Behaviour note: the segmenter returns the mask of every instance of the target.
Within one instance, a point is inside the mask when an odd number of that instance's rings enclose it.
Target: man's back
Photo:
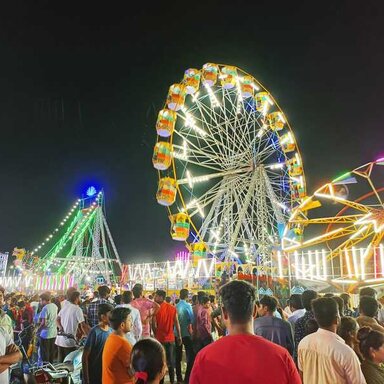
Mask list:
[[[149,337],[150,335],[150,322],[149,324],[151,311],[154,305],[154,302],[146,298],[142,297],[143,298],[138,298],[134,300],[130,303],[130,305],[138,310],[140,314],[142,325],[142,336],[145,337]]]
[[[84,322],[84,316],[82,311],[79,306],[70,302],[62,308],[58,315],[60,317],[60,321],[62,325],[64,332],[76,336],[77,328],[80,323]],[[76,345],[75,341],[71,339],[68,339],[63,336],[56,336],[56,344],[59,346],[68,348],[75,347]]]
[[[155,334],[157,340],[162,343],[169,342],[175,342],[174,331],[174,321],[176,313],[176,308],[169,304],[164,301],[160,306],[160,308],[156,316],[157,328]]]
[[[180,301],[176,306],[179,321],[180,325],[181,333],[182,337],[185,337],[190,336],[189,332],[189,328],[190,326],[193,322],[193,313],[192,306],[184,300],[180,300]]]
[[[192,372],[190,382],[191,384],[216,383],[238,383],[257,384],[261,383],[276,384],[300,384],[301,381],[293,361],[289,354],[285,349],[266,340],[258,336],[247,334],[226,336],[201,350],[196,358]]]
[[[365,380],[362,374],[359,361],[354,351],[346,344],[344,340],[335,333],[320,328],[318,331],[303,338],[298,347],[298,364],[299,370],[303,372],[303,381],[307,384],[315,384],[319,383],[326,384],[364,384]]]
[[[293,355],[294,344],[293,339],[293,334],[291,326],[287,321],[280,319],[273,316],[262,316],[264,317],[257,318],[254,322],[254,330],[255,334],[261,336],[266,339],[274,343],[286,348]]]
[[[91,303],[88,307],[87,314],[89,326],[93,327],[97,325],[99,321],[98,316],[98,309],[100,304],[111,304],[108,300],[104,298],[101,298],[96,301]]]

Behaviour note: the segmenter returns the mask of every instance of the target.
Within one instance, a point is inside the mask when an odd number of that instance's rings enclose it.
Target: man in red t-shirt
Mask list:
[[[155,297],[155,302],[159,304],[160,307],[156,315],[154,324],[153,325],[155,337],[165,348],[169,377],[171,383],[174,383],[175,355],[175,337],[174,330],[176,327],[178,345],[181,345],[181,333],[176,308],[169,303],[165,302],[166,292],[162,290],[157,290]],[[164,379],[160,382],[163,383]]]
[[[202,349],[198,354],[194,363],[189,383],[194,384],[229,383],[238,383],[257,384],[261,383],[276,384],[301,384],[300,377],[293,361],[287,350],[253,334],[253,319],[256,314],[257,309],[255,305],[256,296],[255,287],[243,281],[233,281],[224,285],[220,290],[220,294],[222,301],[222,318],[228,331],[228,335]]]

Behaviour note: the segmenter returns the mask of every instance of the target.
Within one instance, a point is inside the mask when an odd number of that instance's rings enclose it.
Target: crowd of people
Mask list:
[[[163,289],[145,297],[142,284],[136,284],[131,290],[112,296],[108,286],[100,286],[97,291],[84,297],[74,288],[69,288],[65,296],[53,296],[49,291],[30,297],[0,290],[0,384],[9,383],[9,367],[24,358],[14,341],[20,332],[24,332],[22,346],[27,352],[33,344],[38,349],[37,358],[40,362],[61,362],[78,347],[76,340],[86,337],[82,358],[82,383],[87,384],[163,383],[167,375],[170,382],[198,384],[208,383],[333,384],[345,383],[368,384],[384,383],[384,312],[372,288],[360,289],[358,306],[353,308],[349,294],[319,296],[313,289],[292,295],[284,308],[274,296],[263,296],[258,300],[255,287],[243,281],[231,281],[221,287],[217,298],[202,291],[193,296],[186,288],[181,290],[178,297],[170,298]],[[183,370],[184,353],[186,366]],[[67,334],[76,336],[68,339]]]

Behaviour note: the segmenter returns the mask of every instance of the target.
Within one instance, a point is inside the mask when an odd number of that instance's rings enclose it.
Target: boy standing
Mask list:
[[[92,328],[87,338],[82,357],[83,377],[83,384],[102,384],[102,355],[105,343],[108,337],[112,333],[112,329],[109,326],[109,315],[113,308],[112,304],[107,304],[99,304],[98,309],[99,324]]]

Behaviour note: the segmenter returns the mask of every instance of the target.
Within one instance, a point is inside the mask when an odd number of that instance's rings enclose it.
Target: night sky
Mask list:
[[[55,228],[74,202],[90,184],[105,188],[107,219],[123,262],[165,260],[180,246],[170,239],[167,211],[156,203],[157,175],[151,164],[152,149],[156,139],[155,124],[158,110],[163,106],[169,85],[180,80],[186,68],[199,68],[208,61],[235,65],[252,74],[272,92],[290,121],[302,152],[309,191],[331,178],[384,154],[384,29],[384,6],[379,2],[333,1],[320,3],[316,10],[313,2],[303,1],[291,2],[280,8],[276,2],[233,2],[227,7],[222,1],[186,2],[140,2],[128,6],[128,2],[97,2],[13,1],[3,3],[0,8],[0,160],[0,251],[10,251],[15,246],[33,249]]]

